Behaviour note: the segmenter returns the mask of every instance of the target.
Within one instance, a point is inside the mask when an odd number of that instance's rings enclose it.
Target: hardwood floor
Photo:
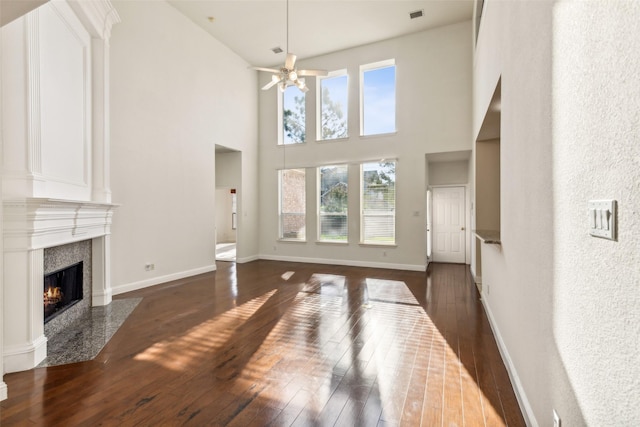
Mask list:
[[[489,325],[466,265],[432,264],[429,273],[265,261],[242,264],[218,262],[218,271],[119,296],[144,298],[100,354],[91,361],[4,375],[10,398],[0,403],[0,425],[97,426],[219,425],[240,426],[399,426],[521,426],[525,425]]]

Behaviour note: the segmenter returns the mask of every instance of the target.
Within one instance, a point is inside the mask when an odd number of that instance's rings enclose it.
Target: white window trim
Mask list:
[[[327,76],[320,76],[316,78],[316,142],[332,142],[349,138],[349,124],[347,120],[347,136],[342,138],[330,139],[322,139],[322,127],[321,123],[322,111],[322,101],[321,84],[323,80],[335,77],[343,76],[347,76],[347,103],[346,107],[347,113],[347,117],[349,117],[349,77],[347,68],[329,72]]]
[[[276,87],[277,109],[277,146],[284,146],[284,136],[283,115],[284,93]]]
[[[360,137],[367,137],[393,134],[397,133],[397,120],[398,116],[397,111],[397,82],[398,78],[397,73],[397,66],[395,76],[394,87],[395,105],[396,107],[394,112],[395,116],[395,127],[394,131],[378,134],[365,135],[364,130],[364,73],[367,71],[396,66],[395,59],[390,59],[362,65],[361,64],[359,74],[359,105]]]

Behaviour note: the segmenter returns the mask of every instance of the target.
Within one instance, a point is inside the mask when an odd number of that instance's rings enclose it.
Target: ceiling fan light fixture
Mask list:
[[[271,81],[261,88],[263,90],[268,90],[272,87],[277,85],[280,91],[284,92],[289,85],[295,85],[300,91],[305,92],[309,90],[305,84],[304,79],[298,79],[302,76],[325,76],[329,73],[325,70],[298,70],[295,65],[297,56],[289,51],[289,1],[286,1],[286,46],[285,44],[286,56],[284,65],[278,69],[259,67],[250,67],[251,69],[268,72],[272,73]],[[283,51],[279,46],[271,49],[274,53],[282,53]]]

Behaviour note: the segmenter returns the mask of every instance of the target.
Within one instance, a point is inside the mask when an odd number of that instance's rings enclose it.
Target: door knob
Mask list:
[[[464,231],[465,229],[465,227],[461,227],[461,230]]]

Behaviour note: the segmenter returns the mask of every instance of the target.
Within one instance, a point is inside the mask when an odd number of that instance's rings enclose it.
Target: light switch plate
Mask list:
[[[616,231],[617,226],[616,201],[614,200],[593,200],[588,202],[588,214],[589,234],[593,236],[612,240],[616,240],[617,236]]]

